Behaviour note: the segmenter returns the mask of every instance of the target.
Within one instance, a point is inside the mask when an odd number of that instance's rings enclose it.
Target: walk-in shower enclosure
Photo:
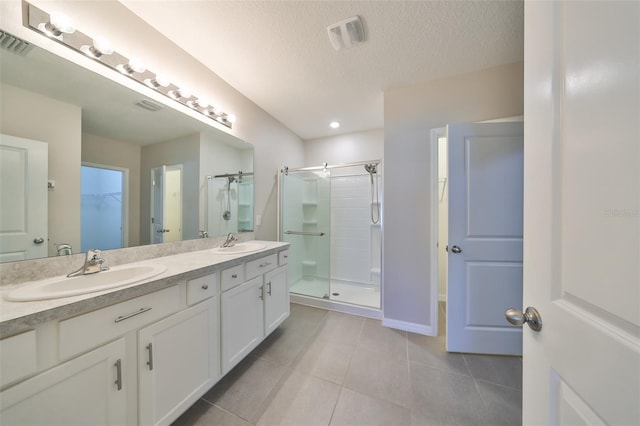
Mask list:
[[[380,310],[381,256],[381,199],[381,160],[364,162],[293,169],[286,167],[279,171],[279,239],[291,243],[289,252],[290,290],[292,294],[322,300],[327,300]]]

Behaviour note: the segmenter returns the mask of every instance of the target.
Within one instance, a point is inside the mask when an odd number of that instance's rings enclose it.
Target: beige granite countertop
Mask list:
[[[12,302],[5,300],[4,296],[17,287],[29,283],[13,284],[0,287],[0,338],[9,336],[26,330],[46,321],[61,319],[77,315],[172,286],[182,281],[208,274],[216,270],[232,266],[276,252],[288,246],[289,243],[266,241],[259,241],[265,244],[265,248],[259,251],[237,254],[218,254],[210,249],[182,253],[135,262],[129,265],[159,263],[167,267],[166,271],[159,275],[147,280],[108,290],[83,295],[38,301],[24,302]]]

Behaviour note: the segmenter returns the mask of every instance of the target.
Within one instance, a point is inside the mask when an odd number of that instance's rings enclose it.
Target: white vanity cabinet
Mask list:
[[[288,317],[290,311],[287,267],[285,262],[279,267],[278,254],[273,254],[246,263],[233,268],[233,274],[222,271],[222,285],[223,291],[221,299],[221,321],[222,371],[224,375],[246,356]],[[241,276],[243,272],[247,281],[234,287],[224,280],[226,276]],[[242,265],[245,269],[241,270]]]
[[[127,397],[123,384],[126,359],[125,339],[121,338],[59,365],[3,391],[0,398],[1,410],[0,418],[3,425],[121,425],[126,424]]]
[[[139,425],[166,425],[173,421],[216,383],[220,376],[219,347],[219,307],[217,274],[187,281],[187,300],[197,304],[140,330],[138,334],[138,388],[139,398],[138,403]],[[206,300],[200,301],[203,296]]]
[[[289,316],[289,299],[286,249],[245,262],[241,260],[234,265],[197,278],[179,281],[174,285],[131,299],[71,317],[40,323],[31,329],[5,338],[0,343],[1,366],[0,379],[0,423],[4,425],[167,425],[174,421]]]

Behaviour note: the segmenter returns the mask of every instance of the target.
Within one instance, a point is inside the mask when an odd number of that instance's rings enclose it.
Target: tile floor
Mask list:
[[[299,425],[521,425],[521,386],[522,364],[520,357],[450,354],[444,350],[444,312],[441,306],[440,337],[429,337],[382,327],[380,321],[293,304],[290,318],[173,424],[181,426],[192,425]]]

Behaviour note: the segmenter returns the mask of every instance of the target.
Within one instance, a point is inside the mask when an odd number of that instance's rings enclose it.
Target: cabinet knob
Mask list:
[[[202,287],[203,290],[206,290],[210,287],[206,284],[203,284]]]
[[[234,278],[234,279],[238,277],[237,274],[232,274],[232,278]]]

